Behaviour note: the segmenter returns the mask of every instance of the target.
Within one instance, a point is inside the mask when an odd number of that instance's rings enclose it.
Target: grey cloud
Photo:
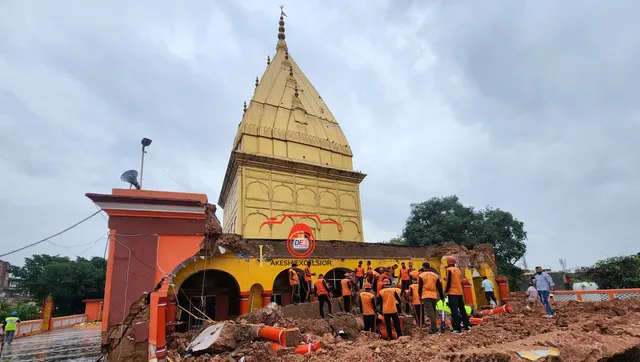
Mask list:
[[[565,2],[430,2],[352,1],[347,4],[336,2],[306,2],[286,4],[287,40],[291,53],[329,105],[350,141],[356,168],[368,174],[361,188],[364,218],[373,232],[364,231],[367,239],[378,240],[401,232],[411,203],[455,193],[465,202],[480,208],[488,204],[512,211],[530,231],[529,262],[554,265],[562,255],[572,264],[588,264],[605,255],[637,252],[634,240],[640,195],[637,144],[640,122],[636,108],[639,48],[633,3]],[[14,191],[0,198],[0,214],[10,227],[0,245],[3,250],[33,241],[20,232],[27,226],[46,236],[96,210],[82,195],[86,192],[109,192],[110,187],[120,187],[119,173],[139,164],[139,139],[144,136],[154,139],[145,173],[145,187],[206,193],[216,201],[235,132],[242,113],[242,102],[251,98],[255,76],[263,73],[267,54],[274,54],[279,2],[130,2],[43,4],[9,1],[0,15],[0,160],[0,187]],[[104,232],[104,220],[98,219],[56,241],[68,245],[92,241]],[[12,263],[33,252],[68,253],[63,249],[49,246],[14,255]],[[99,244],[86,254],[102,255],[103,249]],[[40,221],[36,227],[28,226],[32,217]]]

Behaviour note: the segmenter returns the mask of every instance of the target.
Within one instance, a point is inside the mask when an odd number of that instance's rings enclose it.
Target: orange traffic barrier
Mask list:
[[[297,331],[297,329],[290,329],[282,328],[267,326],[253,326],[251,330],[252,336],[255,339],[261,338],[270,341],[278,343],[283,346],[293,347],[296,345],[287,345],[287,335],[292,331]]]
[[[469,320],[470,324],[474,325],[478,325],[484,322],[484,319],[482,318],[470,317]]]
[[[508,302],[504,305],[490,310],[486,310],[482,311],[483,316],[487,316],[492,315],[504,313],[513,313],[513,310],[509,302]]]
[[[305,334],[307,335],[303,335],[302,338],[303,342],[308,344],[311,343],[317,342],[319,338],[318,336],[311,334]]]
[[[296,354],[298,354],[303,355],[308,353],[318,351],[316,350],[321,349],[320,342],[312,342],[314,343],[309,343],[301,344],[296,346],[295,349]],[[275,354],[279,350],[284,348],[283,346],[275,342],[271,342],[271,347]]]
[[[317,350],[321,348],[320,344],[321,343],[317,341],[315,342],[305,344],[301,344],[297,346],[295,351],[297,355],[298,354],[303,355],[311,352],[315,352]]]

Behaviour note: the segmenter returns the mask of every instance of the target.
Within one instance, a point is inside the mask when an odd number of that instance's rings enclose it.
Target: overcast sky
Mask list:
[[[640,113],[638,83],[640,77],[638,1],[448,1],[318,0],[284,2],[289,51],[336,116],[353,149],[355,168],[368,174],[361,186],[365,240],[383,241],[401,233],[411,203],[456,193],[463,203],[480,208],[490,205],[509,211],[524,223],[529,234],[527,262],[557,268],[559,257],[567,258],[569,266],[587,265],[605,257],[639,252],[640,178]],[[112,187],[125,187],[119,178],[122,171],[139,168],[140,138],[151,137],[143,188],[207,193],[212,203],[217,200],[244,101],[250,101],[256,76],[263,75],[267,56],[275,53],[280,0],[230,1],[41,1],[3,0],[0,12],[0,254],[51,235],[97,210],[85,192],[108,193]],[[62,247],[46,243],[5,258],[15,264],[34,253],[104,255],[106,220],[99,216],[52,241]]]

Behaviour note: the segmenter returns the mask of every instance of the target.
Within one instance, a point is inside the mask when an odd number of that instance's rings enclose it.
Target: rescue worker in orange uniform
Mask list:
[[[310,302],[311,300],[312,280],[312,276],[315,276],[316,274],[311,272],[311,267],[312,263],[311,261],[307,261],[307,265],[304,270],[304,276],[305,286],[307,290],[305,300],[306,302]]]
[[[397,337],[403,336],[400,326],[400,322],[398,312],[398,306],[401,301],[400,298],[400,289],[391,287],[390,281],[386,278],[383,284],[383,288],[380,292],[380,299],[379,299],[386,327],[388,339],[392,340],[392,321]]]
[[[363,261],[359,261],[358,265],[355,269],[355,273],[356,283],[357,290],[361,290],[363,286],[364,282],[364,278],[365,274],[364,269],[362,265]]]
[[[369,259],[367,262],[367,272],[371,271],[374,269],[371,266],[371,262]]]
[[[422,303],[421,299],[421,295],[419,291],[419,286],[417,280],[415,277],[409,287],[408,298],[411,304],[413,313],[414,313],[418,326],[421,327],[424,323],[424,316]]]
[[[401,287],[402,295],[403,295],[408,298],[409,287],[411,283],[410,274],[409,276],[410,270],[406,266],[404,262],[401,262],[400,275]],[[408,303],[407,305],[406,303],[404,312],[406,313],[410,313],[409,307]]]
[[[376,306],[376,300],[375,296],[371,291],[371,285],[368,283],[364,283],[364,291],[359,294],[359,307],[363,314],[364,328],[365,331],[375,332]]]
[[[441,282],[439,277],[433,270],[428,262],[424,262],[422,270],[425,270],[419,275],[418,288],[424,309],[424,313],[429,317],[430,323],[430,333],[435,334],[439,333],[438,331],[436,317],[436,306],[439,300],[437,299],[444,300],[444,295]]]
[[[462,276],[460,269],[455,266],[456,262],[456,258],[451,256],[447,258],[446,279],[446,286],[444,291],[447,296],[452,318],[453,333],[458,334],[462,333],[462,328],[465,331],[470,331],[469,317],[466,312],[463,295]],[[463,326],[461,329],[461,317]]]
[[[329,312],[328,315],[329,317],[333,317],[332,312],[331,300],[329,299],[332,297],[330,291],[329,287],[326,282],[324,278],[323,274],[319,274],[317,280],[314,285],[314,292],[319,302],[320,316],[324,319],[324,304],[327,304]]]
[[[297,262],[293,262],[291,267],[288,272],[289,281],[291,288],[291,300],[293,304],[297,304],[300,301],[299,276],[295,268],[297,268]]]
[[[341,281],[341,291],[345,313],[350,314],[351,310],[352,294],[352,288],[353,284],[351,278],[351,273],[346,273],[344,278]]]
[[[378,277],[377,282],[377,294],[378,298],[380,296],[380,292],[383,288],[383,284],[385,280],[389,282],[390,285],[391,283],[391,279],[389,276],[390,272],[389,270],[383,271],[383,268],[380,268],[381,271]]]

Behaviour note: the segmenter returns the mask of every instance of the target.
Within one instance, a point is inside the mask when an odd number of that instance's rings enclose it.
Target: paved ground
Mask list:
[[[19,338],[14,340],[11,346],[5,345],[1,361],[10,361],[14,362],[31,361],[44,361],[48,362],[57,361],[82,362],[93,362],[97,360],[100,355],[100,326],[89,328],[78,328],[72,327]]]

